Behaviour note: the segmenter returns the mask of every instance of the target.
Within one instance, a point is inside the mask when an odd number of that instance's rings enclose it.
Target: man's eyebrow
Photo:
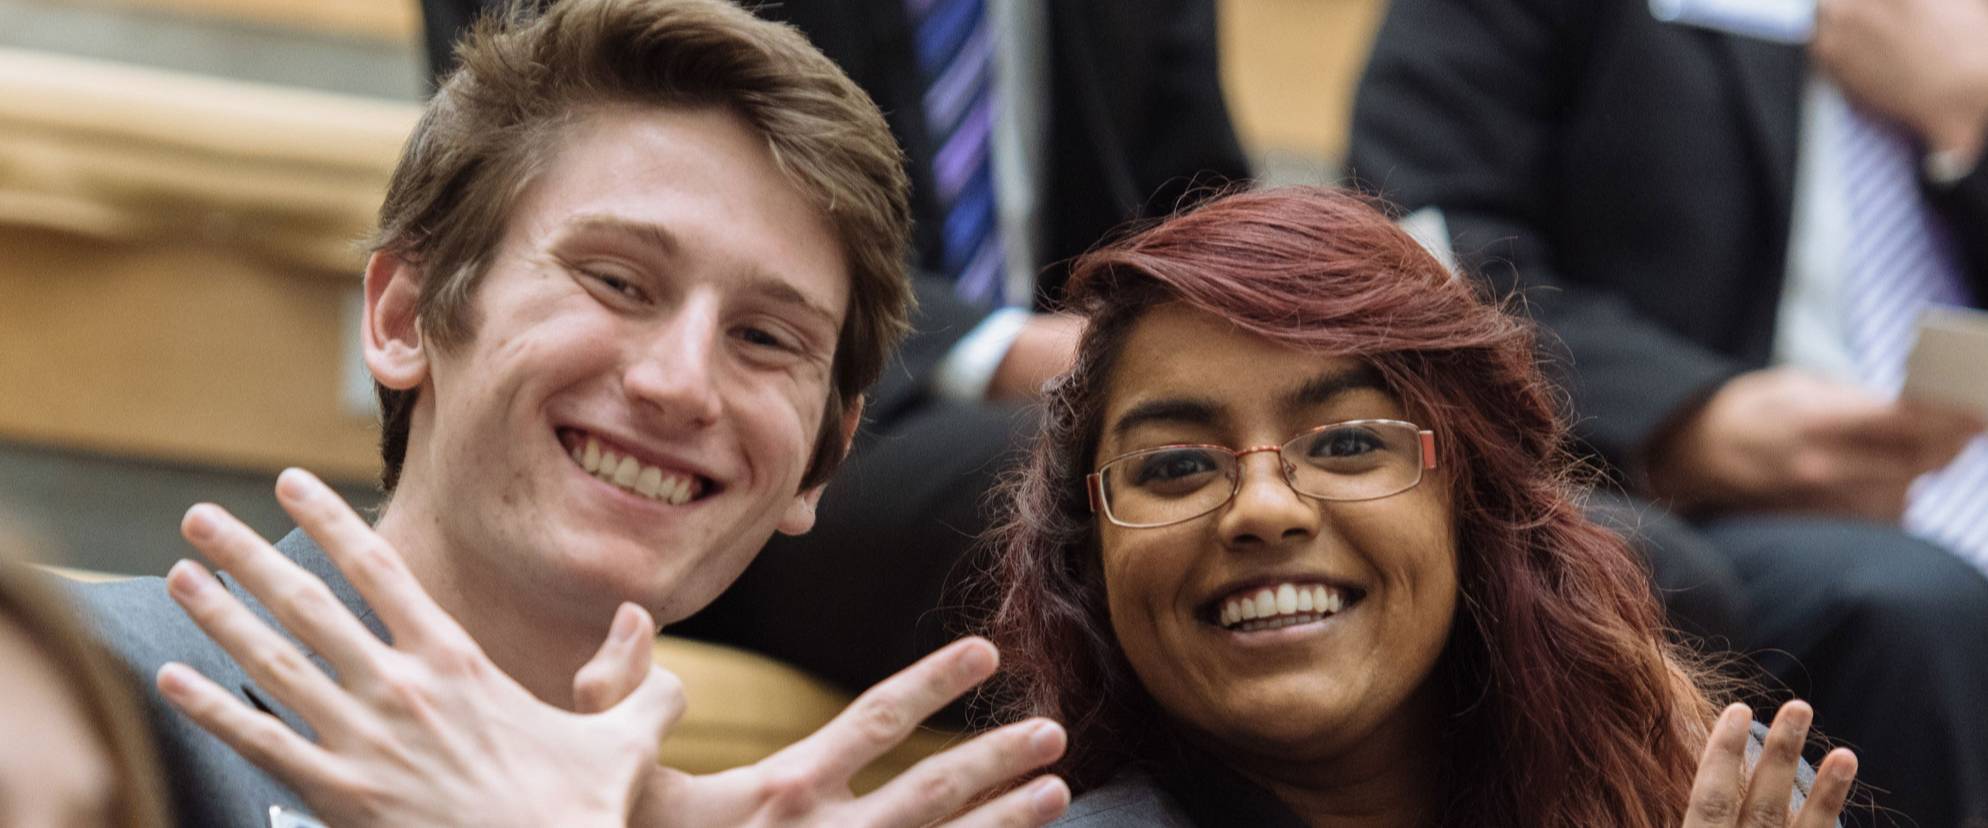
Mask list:
[[[594,213],[578,215],[567,223],[568,233],[600,233],[618,235],[632,238],[654,248],[665,254],[674,254],[679,246],[675,236],[667,227],[656,223],[634,221],[611,215]]]
[[[1362,364],[1357,367],[1324,373],[1310,379],[1286,396],[1285,404],[1288,409],[1310,408],[1326,404],[1338,397],[1356,390],[1387,390],[1387,385],[1378,370],[1367,364]]]
[[[1144,401],[1133,406],[1121,415],[1111,427],[1114,435],[1121,436],[1142,425],[1158,422],[1177,423],[1193,425],[1207,425],[1215,423],[1219,417],[1217,404],[1204,399],[1177,397],[1170,397]]]
[[[742,276],[746,281],[745,290],[773,302],[793,306],[819,318],[832,328],[840,329],[840,320],[837,314],[806,295],[786,281],[761,272],[753,272]]]
[[[635,221],[607,214],[583,214],[567,222],[568,233],[603,233],[630,237],[647,245],[666,255],[673,254],[680,248],[676,237],[665,225]],[[840,323],[838,314],[811,299],[789,283],[764,272],[748,272],[743,277],[747,291],[774,302],[797,307],[810,314],[819,317],[830,326],[839,329]]]

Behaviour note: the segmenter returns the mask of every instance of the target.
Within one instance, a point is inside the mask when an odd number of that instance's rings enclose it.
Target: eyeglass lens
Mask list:
[[[1356,421],[1328,425],[1298,435],[1281,446],[1279,453],[1287,481],[1298,492],[1321,500],[1348,501],[1375,499],[1400,492],[1417,484],[1423,468],[1418,427],[1398,421]],[[1240,461],[1234,450],[1209,446],[1176,446],[1135,453],[1112,461],[1099,471],[1107,514],[1115,521],[1129,526],[1155,526],[1187,520],[1224,506],[1238,489]]]

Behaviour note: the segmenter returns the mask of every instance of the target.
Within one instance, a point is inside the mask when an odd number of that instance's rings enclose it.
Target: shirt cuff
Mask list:
[[[1922,164],[1922,172],[1928,183],[1939,189],[1951,188],[1969,175],[1985,160],[1983,156],[1988,156],[1988,150],[1978,150],[1970,156],[1958,150],[1949,150],[1925,153]]]
[[[960,402],[979,402],[984,400],[996,372],[1032,315],[1028,309],[1010,307],[994,311],[958,342],[937,366],[934,379],[936,393],[942,398]]]

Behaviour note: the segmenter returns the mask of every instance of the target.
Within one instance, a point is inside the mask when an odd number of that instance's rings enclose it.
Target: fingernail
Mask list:
[[[1812,713],[1805,710],[1799,711],[1789,711],[1788,715],[1792,715],[1791,725],[1799,732],[1805,733],[1812,726]]]
[[[184,694],[188,687],[188,681],[185,673],[189,668],[177,662],[167,662],[161,666],[156,675],[156,683],[161,691],[171,696],[179,696]]]
[[[184,598],[196,596],[206,588],[205,578],[191,560],[181,559],[168,571],[167,580],[169,588],[176,594]]]
[[[962,672],[976,677],[989,673],[997,666],[993,650],[990,646],[980,645],[967,647],[960,657],[957,663]]]
[[[1029,738],[1029,746],[1032,753],[1039,756],[1055,752],[1060,753],[1063,740],[1062,728],[1050,722],[1041,722],[1034,727]]]
[[[626,641],[634,639],[638,633],[637,614],[632,604],[625,602],[619,606],[612,625],[611,636],[618,641]]]
[[[190,507],[183,519],[182,526],[183,533],[191,540],[198,542],[210,540],[214,537],[219,527],[213,514],[214,508],[209,504],[201,503]]]
[[[1723,715],[1728,722],[1736,725],[1746,723],[1751,717],[1751,710],[1746,704],[1736,703],[1728,706]]]
[[[1068,805],[1068,792],[1061,780],[1052,776],[1036,781],[1030,796],[1032,806],[1038,815],[1045,819],[1050,819],[1061,814]]]
[[[1801,729],[1806,729],[1812,721],[1813,710],[1808,705],[1797,700],[1786,703],[1777,715],[1788,718],[1789,724]]]
[[[314,492],[313,477],[302,468],[290,467],[279,474],[276,490],[280,496],[293,500],[303,500]]]

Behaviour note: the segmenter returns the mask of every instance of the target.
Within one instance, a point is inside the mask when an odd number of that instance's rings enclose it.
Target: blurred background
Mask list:
[[[96,570],[153,575],[186,553],[175,528],[185,507],[198,500],[218,501],[271,536],[289,528],[267,493],[275,470],[304,465],[337,482],[356,504],[376,499],[373,409],[355,338],[362,247],[392,163],[425,91],[419,9],[408,0],[0,0],[0,512],[43,560]],[[1324,182],[1343,154],[1351,91],[1384,5],[1380,0],[1225,0],[1218,5],[1223,79],[1233,116],[1259,176],[1274,182]]]

